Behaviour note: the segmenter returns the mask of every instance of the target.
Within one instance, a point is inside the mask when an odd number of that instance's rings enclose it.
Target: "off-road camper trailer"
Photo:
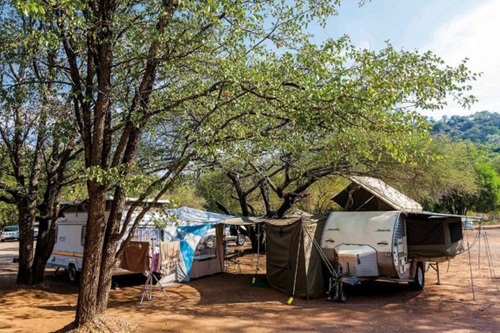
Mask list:
[[[451,259],[463,250],[461,216],[424,212],[421,205],[389,185],[378,179],[369,177],[353,176],[349,178],[352,183],[331,199],[344,208],[344,212],[332,212],[327,221],[322,237],[321,246],[329,261],[338,269],[342,270],[339,281],[343,281],[351,284],[370,279],[383,279],[397,281],[408,281],[415,289],[422,289],[425,282],[424,273],[429,263],[437,263]]]
[[[353,284],[370,279],[380,279],[408,282],[417,289],[422,289],[425,283],[424,274],[426,263],[449,260],[463,250],[462,241],[463,236],[460,216],[456,216],[423,212],[379,211],[364,211],[360,212],[332,212],[328,218],[322,235],[321,246],[324,252],[333,265],[341,270],[341,281]]]

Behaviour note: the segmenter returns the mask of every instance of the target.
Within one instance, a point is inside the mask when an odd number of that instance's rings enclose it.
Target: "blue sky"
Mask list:
[[[312,31],[319,41],[328,38],[335,38],[347,34],[356,46],[376,50],[384,47],[384,41],[388,40],[397,48],[408,50],[432,51],[444,59],[449,65],[458,65],[463,58],[469,58],[469,69],[483,74],[473,85],[473,94],[480,100],[469,109],[463,109],[452,102],[443,110],[424,114],[438,119],[445,115],[464,115],[485,110],[493,112],[500,112],[500,0],[373,0],[360,8],[357,0],[345,0],[339,10],[339,15],[331,18],[325,28],[316,28]]]

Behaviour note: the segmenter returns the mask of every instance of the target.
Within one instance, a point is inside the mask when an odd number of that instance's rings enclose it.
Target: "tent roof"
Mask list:
[[[343,207],[345,207],[349,199],[352,199],[351,191],[363,191],[369,194],[367,201],[366,197],[360,196],[365,201],[361,202],[354,202],[352,205],[355,211],[360,209],[371,200],[375,198],[379,200],[386,205],[395,210],[410,212],[413,211],[422,211],[422,206],[417,202],[408,197],[394,188],[388,185],[379,179],[365,176],[352,176],[350,179],[352,184],[334,197],[333,200]],[[382,210],[391,210],[384,207]]]
[[[179,220],[190,223],[199,224],[218,224],[241,225],[251,225],[265,222],[267,219],[256,217],[239,217],[231,215],[222,214],[204,211],[192,208],[186,207],[182,207],[177,209],[171,210],[170,212],[176,215]]]
[[[253,225],[266,222],[267,221],[265,218],[255,217],[234,217],[227,219],[220,222],[221,223],[231,225]]]
[[[181,208],[171,210],[168,212],[175,214],[179,220],[184,221],[191,223],[202,224],[215,224],[228,219],[233,218],[233,216],[229,215],[205,211],[187,207],[179,207]]]

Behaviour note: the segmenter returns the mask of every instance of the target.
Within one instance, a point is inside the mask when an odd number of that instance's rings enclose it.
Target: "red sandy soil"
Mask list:
[[[129,278],[121,277],[117,280],[121,289],[111,291],[109,305],[105,316],[88,327],[80,328],[77,332],[282,332],[330,332],[334,331],[377,332],[500,332],[500,229],[489,229],[481,233],[481,243],[476,242],[469,253],[465,252],[447,263],[440,263],[441,284],[437,286],[437,273],[431,269],[426,273],[426,286],[422,292],[411,291],[407,284],[377,282],[346,288],[347,303],[334,303],[321,298],[308,301],[296,298],[288,305],[290,296],[267,286],[265,282],[265,260],[261,257],[259,262],[260,268],[256,276],[257,255],[248,253],[241,260],[241,274],[235,266],[229,272],[195,280],[189,283],[166,287],[166,294],[156,287],[152,290],[154,299],[140,304],[141,294],[144,283],[144,277]],[[55,276],[48,271],[45,283],[32,287],[15,285],[16,266],[11,261],[17,250],[18,242],[0,243],[0,332],[68,332],[74,319],[77,300],[77,287],[67,282],[67,277],[62,274]],[[466,232],[466,242],[472,245],[478,230]],[[254,277],[257,283],[251,284]]]

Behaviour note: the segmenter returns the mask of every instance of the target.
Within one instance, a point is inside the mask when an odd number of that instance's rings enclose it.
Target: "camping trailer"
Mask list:
[[[414,288],[419,290],[423,288],[425,283],[424,272],[427,263],[447,261],[463,251],[461,218],[458,216],[420,212],[386,211],[361,211],[357,212],[332,212],[327,219],[321,240],[321,248],[330,262],[340,273],[340,281],[349,284],[356,284],[366,280],[374,279],[409,282]]]
[[[57,222],[54,248],[47,262],[46,267],[60,269],[65,269],[68,273],[69,278],[71,282],[76,282],[79,274],[81,272],[83,263],[83,256],[88,216],[88,207],[86,201],[77,203],[69,202],[63,203],[63,216],[58,219]],[[155,228],[151,221],[152,215],[148,214],[144,217],[136,231],[136,235],[144,235],[145,233],[150,237],[159,237],[159,230]],[[133,272],[116,267],[114,271],[114,275],[129,274],[133,274]],[[109,208],[105,213],[105,219],[109,219]],[[164,205],[167,201],[159,201],[156,205]],[[127,199],[127,204],[135,200],[133,199]],[[110,206],[110,199],[108,199],[107,206]],[[142,240],[135,237],[134,240]]]
[[[76,282],[82,269],[84,248],[85,242],[88,214],[85,212],[67,212],[64,217],[58,219],[56,230],[56,238],[53,250],[47,262],[46,267],[50,268],[63,269],[67,271],[70,282]],[[114,271],[113,275],[133,274],[133,272],[116,267]],[[106,212],[106,220],[110,213]]]
[[[159,250],[163,243],[170,243],[177,242],[179,247],[179,257],[177,261],[177,268],[161,282],[187,282],[194,278],[210,275],[224,271],[224,248],[223,239],[224,223],[232,219],[234,225],[243,225],[251,223],[233,216],[203,211],[186,207],[167,210],[166,227],[162,230],[158,230],[153,222],[153,213],[146,214],[134,234],[133,241],[144,242],[151,242],[151,253],[154,264],[160,255]],[[56,231],[56,242],[52,253],[47,262],[47,267],[62,268],[68,271],[70,280],[75,281],[82,268],[86,227],[88,214],[86,207],[77,205],[64,211],[64,217],[59,219]],[[211,244],[207,244],[203,241],[212,228],[215,228],[216,241]],[[131,274],[132,272],[117,267],[113,274]],[[106,212],[106,220],[110,213]]]

